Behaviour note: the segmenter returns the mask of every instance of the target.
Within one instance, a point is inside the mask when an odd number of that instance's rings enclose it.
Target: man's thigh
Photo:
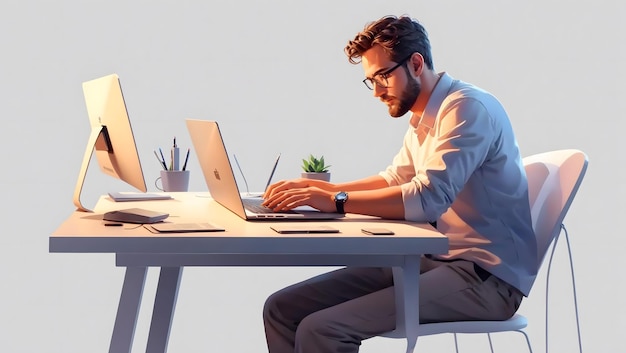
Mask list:
[[[504,320],[512,316],[519,305],[518,293],[513,293],[510,286],[492,275],[483,281],[475,271],[474,263],[466,261],[443,262],[425,259],[422,262],[424,272],[420,276],[420,323],[472,320]]]
[[[492,275],[484,281],[476,274],[473,263],[468,261],[441,262],[424,258],[421,263],[420,286],[420,323],[471,320],[503,320],[512,316],[519,304],[515,305],[515,298],[511,299],[510,287]],[[365,339],[394,329],[396,320],[394,286],[389,287],[356,296],[352,295],[352,299],[340,301],[311,313],[309,320],[314,321],[319,325],[349,330],[352,335]],[[392,276],[392,272],[390,268],[380,270],[387,276]]]
[[[299,322],[307,316],[311,314],[327,308],[336,306],[340,304],[392,286],[393,280],[391,269],[383,268],[368,268],[348,267],[322,274],[287,287],[273,294],[268,300],[271,304],[279,309],[283,316],[292,321]]]

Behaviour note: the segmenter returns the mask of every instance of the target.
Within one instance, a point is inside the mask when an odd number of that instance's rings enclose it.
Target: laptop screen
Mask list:
[[[208,188],[212,198],[223,206],[245,219],[246,215],[232,168],[218,125],[216,121],[186,119],[186,124]]]

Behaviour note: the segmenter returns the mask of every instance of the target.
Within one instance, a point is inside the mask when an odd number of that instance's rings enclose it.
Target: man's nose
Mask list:
[[[373,86],[373,93],[374,97],[379,97],[384,93],[386,92],[387,88],[379,86],[378,84],[374,83]]]

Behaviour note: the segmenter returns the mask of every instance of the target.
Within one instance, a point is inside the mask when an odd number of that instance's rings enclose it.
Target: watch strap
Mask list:
[[[335,201],[337,213],[344,214],[345,214],[344,207],[344,201],[337,200]]]
[[[348,198],[347,193],[343,192],[338,192],[335,196],[334,201],[335,201],[337,213],[344,214],[345,214],[344,205]]]

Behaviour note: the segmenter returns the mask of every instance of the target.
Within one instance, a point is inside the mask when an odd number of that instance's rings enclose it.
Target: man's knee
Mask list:
[[[275,317],[278,312],[280,312],[280,304],[282,301],[281,297],[280,292],[276,292],[271,295],[265,300],[265,304],[263,306],[263,320],[267,320],[268,318]]]
[[[265,304],[263,306],[263,321],[267,322],[271,321],[275,323],[279,322],[290,326],[299,319],[300,314],[296,304],[297,302],[289,292],[282,290],[272,294],[265,300]]]
[[[264,304],[263,311],[263,317],[264,321],[269,321],[267,320],[274,319],[280,312],[281,302],[283,301],[282,296],[279,291],[269,296],[266,300]]]
[[[332,342],[354,343],[358,344],[359,340],[349,336],[350,327],[344,327],[324,311],[319,311],[306,316],[299,324],[296,331],[296,342],[301,345],[304,346],[310,345],[315,346],[321,345],[325,346],[333,343]]]

